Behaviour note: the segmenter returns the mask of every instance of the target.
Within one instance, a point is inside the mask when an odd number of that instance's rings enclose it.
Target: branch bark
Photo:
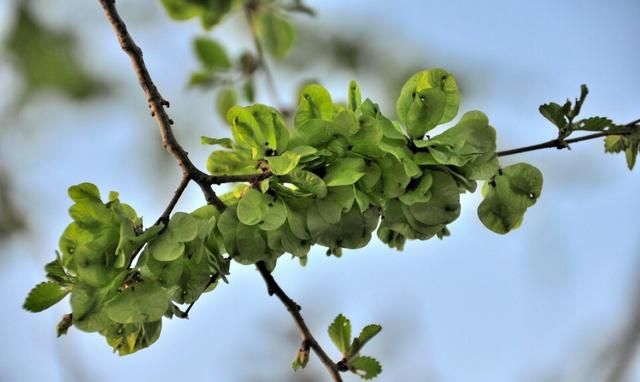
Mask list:
[[[301,307],[284,292],[273,277],[267,268],[264,262],[258,262],[256,265],[258,271],[264,279],[267,287],[267,291],[269,295],[275,295],[280,300],[292,317],[299,331],[303,344],[310,347],[319,358],[331,376],[334,382],[342,382],[338,366],[326,353],[313,336],[300,313]]]
[[[114,31],[121,48],[127,53],[130,58],[140,85],[147,97],[149,109],[159,128],[163,146],[175,159],[182,170],[185,177],[196,182],[200,187],[208,203],[213,205],[221,211],[227,207],[217,196],[209,184],[209,176],[198,169],[190,160],[187,153],[178,142],[172,130],[173,121],[169,116],[165,109],[169,107],[169,102],[163,98],[152,79],[145,65],[142,51],[137,45],[129,33],[126,25],[118,13],[115,4],[115,0],[99,0],[105,12],[106,16]]]

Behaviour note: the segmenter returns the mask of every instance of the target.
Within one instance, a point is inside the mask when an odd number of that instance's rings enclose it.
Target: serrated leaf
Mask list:
[[[591,117],[582,120],[574,124],[574,130],[595,131],[602,131],[609,127],[614,126],[613,122],[609,119],[604,117]]]
[[[566,109],[558,104],[553,102],[541,105],[539,108],[539,112],[547,119],[552,123],[558,128],[561,129],[565,127],[568,122],[566,118]]]
[[[354,339],[351,347],[350,354],[352,356],[358,354],[365,345],[368,342],[379,333],[383,328],[379,325],[375,324],[371,324],[364,327],[361,331],[358,337]]]
[[[618,153],[626,149],[626,143],[623,135],[610,135],[605,137],[604,141],[605,145],[605,153]]]
[[[344,315],[340,314],[334,319],[333,323],[329,326],[328,331],[329,336],[334,344],[343,355],[349,354],[350,349],[351,335],[351,325],[349,320]]]
[[[58,284],[62,285],[66,283],[73,283],[73,278],[68,274],[64,268],[62,261],[58,252],[56,252],[56,259],[46,264],[44,268],[45,270],[46,276],[49,280]]]
[[[54,305],[66,296],[70,292],[70,288],[65,287],[53,282],[42,282],[34,287],[29,293],[23,305],[23,308],[31,312],[40,312]]]
[[[353,372],[365,380],[369,380],[374,378],[378,376],[382,371],[382,367],[378,361],[375,358],[367,356],[359,356],[350,361],[350,368],[352,372]]]

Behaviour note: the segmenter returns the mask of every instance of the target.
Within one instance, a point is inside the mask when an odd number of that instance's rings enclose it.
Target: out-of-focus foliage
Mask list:
[[[76,54],[76,41],[70,33],[53,29],[39,21],[25,1],[17,7],[15,20],[3,45],[15,69],[23,79],[23,101],[38,92],[46,90],[53,90],[75,100],[81,100],[104,93],[107,89],[106,84],[86,69]]]
[[[26,222],[23,215],[16,206],[12,196],[9,180],[6,173],[0,170],[0,242],[12,234],[26,228]]]

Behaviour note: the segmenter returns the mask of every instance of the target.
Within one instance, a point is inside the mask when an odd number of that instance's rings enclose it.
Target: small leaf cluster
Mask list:
[[[274,268],[277,257],[288,252],[305,263],[311,246],[318,244],[328,248],[327,253],[340,256],[343,248],[352,249],[365,247],[376,228],[378,237],[391,247],[401,249],[407,239],[427,240],[435,236],[442,238],[450,233],[446,227],[460,215],[460,193],[476,191],[478,180],[485,180],[500,192],[487,192],[487,200],[479,210],[480,220],[491,230],[503,234],[518,226],[526,209],[533,204],[541,192],[542,176],[532,166],[522,164],[500,169],[496,154],[495,131],[484,114],[478,111],[466,112],[456,125],[433,137],[424,135],[438,125],[451,121],[459,109],[459,92],[453,75],[440,68],[420,72],[411,77],[403,87],[397,102],[398,123],[384,116],[377,104],[368,99],[363,102],[357,83],[350,83],[346,104],[334,103],[328,91],[318,84],[311,84],[302,89],[293,129],[289,129],[278,111],[265,105],[235,106],[226,114],[234,139],[216,139],[203,137],[203,142],[220,145],[225,149],[212,152],[206,165],[212,175],[251,175],[260,170],[271,173],[270,177],[252,185],[240,186],[228,201],[231,206],[221,215],[218,225],[227,251],[232,258],[244,264],[253,264],[262,260]],[[529,184],[521,180],[533,173],[538,177]],[[532,195],[536,196],[523,204],[520,195]]]
[[[2,42],[3,48],[7,54],[8,61],[14,64],[15,69],[22,78],[24,87],[21,102],[41,91],[53,90],[74,100],[82,100],[102,94],[109,87],[89,71],[76,56],[77,42],[71,33],[50,28],[38,19],[27,2],[19,2],[13,24],[7,31],[7,38]]]
[[[69,195],[75,203],[69,210],[73,222],[67,226],[60,240],[60,253],[54,261],[45,266],[47,282],[41,283],[31,290],[24,304],[25,309],[36,312],[49,308],[70,293],[71,314],[64,317],[58,328],[58,334],[64,334],[71,325],[83,331],[100,333],[119,355],[126,355],[151,345],[159,336],[161,329],[161,318],[179,312],[173,303],[188,303],[196,300],[209,284],[213,273],[224,275],[228,266],[219,255],[220,249],[214,236],[208,237],[216,221],[215,208],[208,206],[189,214],[176,213],[166,227],[161,223],[142,232],[142,220],[129,205],[120,202],[116,193],[111,193],[108,203],[103,203],[97,187],[86,182],[69,188]],[[133,257],[147,243],[136,269],[129,268]]]
[[[581,85],[581,95],[572,103],[569,99],[562,105],[552,102],[540,106],[539,110],[542,115],[558,128],[558,134],[559,148],[568,147],[564,140],[576,131],[598,132],[608,134],[605,138],[605,153],[615,153],[624,152],[628,168],[632,170],[635,165],[637,156],[640,150],[640,127],[637,122],[629,125],[617,125],[609,118],[598,116],[590,117],[577,120],[576,119],[580,112],[588,94],[588,89],[586,85]]]
[[[265,105],[233,106],[226,115],[233,138],[203,138],[204,143],[222,147],[209,155],[206,168],[214,176],[240,176],[248,182],[219,197],[228,207],[220,211],[209,204],[190,213],[179,212],[144,231],[142,221],[131,207],[120,202],[115,192],[104,203],[96,186],[86,183],[70,187],[69,194],[75,204],[69,209],[72,220],[60,239],[60,256],[45,268],[49,282],[37,285],[25,300],[26,310],[42,311],[69,294],[72,312],[59,323],[58,332],[64,334],[71,325],[86,332],[100,332],[120,355],[129,354],[152,344],[160,334],[162,317],[187,317],[177,304],[192,304],[205,292],[213,289],[220,279],[227,281],[231,259],[246,266],[262,262],[272,271],[282,255],[288,253],[305,265],[313,245],[326,246],[328,255],[341,256],[343,250],[366,247],[375,232],[380,240],[393,248],[402,249],[406,240],[425,240],[450,234],[446,227],[460,215],[460,194],[477,190],[477,181],[485,180],[485,198],[477,212],[483,224],[496,233],[505,233],[521,224],[523,213],[541,196],[542,176],[532,165],[518,164],[500,169],[496,154],[496,135],[485,114],[475,110],[464,114],[455,125],[432,137],[425,134],[456,117],[459,105],[459,93],[454,77],[440,68],[418,72],[402,87],[396,107],[400,122],[385,117],[376,103],[362,98],[358,84],[350,82],[345,103],[335,103],[326,88],[312,83],[302,89],[291,129],[277,110]],[[357,339],[344,338],[339,346],[345,357],[346,367],[366,377],[377,375],[378,361],[357,355],[364,343],[380,330],[368,326]],[[302,348],[297,365],[304,366],[309,351]],[[331,330],[332,339],[344,332]]]
[[[244,51],[236,58],[230,58],[224,46],[216,40],[207,35],[196,37],[193,41],[194,53],[200,64],[201,68],[191,74],[189,85],[204,88],[219,88],[215,103],[216,109],[223,119],[228,110],[239,102],[239,94],[250,103],[255,102],[255,73],[264,63],[263,50],[276,60],[282,60],[288,55],[296,39],[296,32],[288,17],[291,12],[309,12],[309,8],[299,1],[290,4],[282,1],[264,0],[230,1],[161,0],[170,17],[176,20],[184,20],[199,17],[205,29],[211,29],[237,8],[243,11],[257,45],[257,52]]]
[[[338,364],[338,369],[348,370],[358,375],[365,380],[369,380],[378,376],[382,371],[382,366],[374,357],[359,355],[364,346],[382,330],[382,326],[375,324],[371,324],[364,327],[358,336],[352,339],[350,320],[340,313],[328,328],[328,334],[334,344],[342,354],[343,358]]]

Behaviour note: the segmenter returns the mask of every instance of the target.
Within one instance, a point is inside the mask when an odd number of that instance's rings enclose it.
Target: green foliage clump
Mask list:
[[[37,285],[29,294],[24,305],[25,309],[36,312],[48,308],[70,293],[71,315],[63,318],[61,335],[72,325],[81,330],[89,332],[100,332],[119,355],[126,355],[151,345],[160,336],[161,318],[178,312],[172,302],[183,303],[193,301],[211,285],[210,280],[213,273],[222,275],[227,271],[222,259],[216,256],[220,253],[215,237],[208,237],[217,217],[212,207],[207,206],[191,214],[178,213],[173,216],[165,230],[161,223],[142,231],[142,220],[129,205],[120,202],[117,194],[111,193],[108,203],[103,203],[97,188],[89,182],[70,187],[69,194],[74,203],[69,212],[74,221],[67,226],[60,240],[60,253],[54,261],[44,267],[49,281]],[[129,267],[133,257],[147,243],[136,268]]]
[[[69,193],[75,204],[69,209],[73,220],[60,239],[61,256],[47,266],[48,283],[37,285],[24,303],[27,310],[42,311],[71,293],[72,324],[80,330],[101,333],[121,356],[151,345],[159,336],[162,316],[186,316],[176,304],[193,304],[204,292],[214,288],[219,278],[226,280],[231,260],[248,266],[263,261],[271,271],[285,252],[306,264],[310,249],[315,245],[326,246],[328,255],[341,256],[343,250],[366,247],[375,232],[380,240],[393,248],[402,249],[407,240],[423,240],[450,235],[447,226],[461,214],[460,194],[477,190],[477,181],[486,181],[485,198],[478,210],[480,220],[491,230],[501,234],[518,227],[526,210],[541,195],[542,175],[531,165],[519,164],[500,169],[497,159],[495,130],[480,111],[466,112],[455,125],[432,137],[425,134],[437,126],[456,117],[460,98],[454,77],[440,68],[418,72],[404,85],[396,106],[402,123],[386,118],[375,103],[361,97],[357,83],[350,82],[346,105],[334,102],[326,89],[314,83],[303,88],[291,129],[277,110],[264,105],[232,106],[227,113],[233,139],[203,137],[203,143],[222,146],[211,153],[206,166],[212,175],[262,175],[261,180],[245,184],[220,198],[229,206],[221,212],[209,205],[190,213],[177,212],[169,220],[142,231],[142,219],[113,192],[104,204],[95,185],[86,183],[71,187]],[[375,376],[377,361],[355,356],[366,340],[356,339],[352,345],[336,340],[335,330],[329,330],[353,370],[365,370],[364,377]],[[142,250],[135,264],[133,258]]]

